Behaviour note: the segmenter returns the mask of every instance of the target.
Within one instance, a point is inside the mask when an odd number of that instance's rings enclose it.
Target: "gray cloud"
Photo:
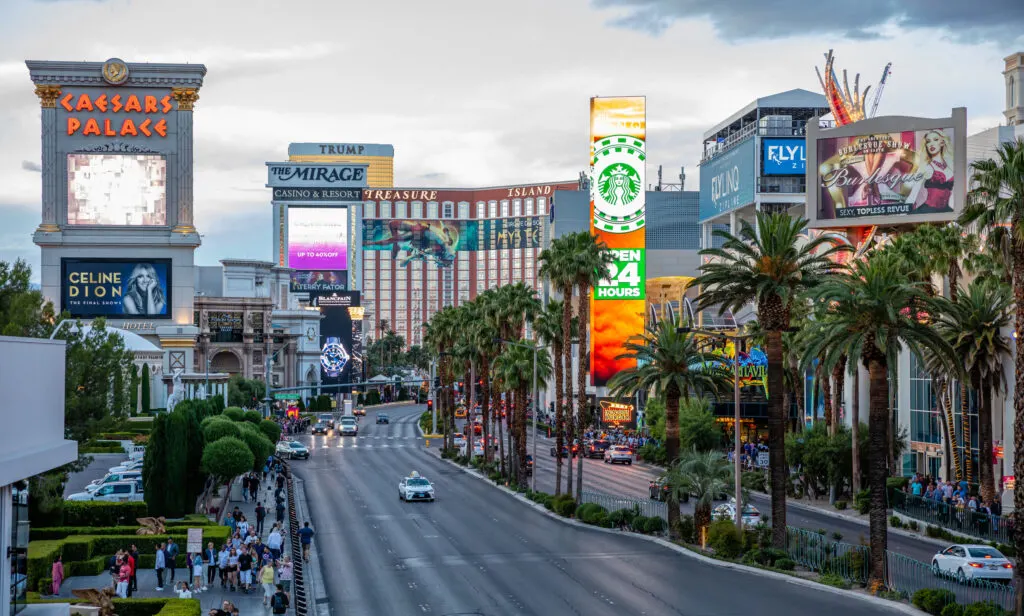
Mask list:
[[[40,164],[32,161],[23,160],[20,167],[24,170],[39,173],[41,173],[42,169]]]
[[[907,29],[946,29],[953,39],[970,42],[994,39],[1006,43],[1022,38],[1021,33],[1024,28],[1024,4],[1019,0],[990,0],[981,8],[975,4],[956,0],[864,0],[858,2],[807,2],[803,0],[732,0],[726,3],[719,0],[591,0],[595,7],[619,9],[625,12],[612,20],[612,25],[659,34],[677,21],[699,18],[710,19],[720,37],[731,40],[766,39],[777,37],[829,34],[862,40],[883,37],[882,29],[889,26]]]

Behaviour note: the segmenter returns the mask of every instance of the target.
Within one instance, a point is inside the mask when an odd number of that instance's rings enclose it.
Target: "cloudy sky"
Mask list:
[[[586,164],[588,97],[595,95],[642,94],[648,96],[649,176],[662,164],[669,179],[687,168],[687,187],[696,191],[702,132],[759,96],[795,88],[819,91],[814,69],[829,48],[835,48],[838,65],[874,84],[887,61],[894,67],[879,113],[940,117],[956,106],[967,106],[971,132],[999,124],[1003,107],[1002,57],[1024,48],[1024,3],[1019,0],[846,0],[520,0],[500,3],[487,0],[291,0],[287,2],[258,0],[0,0],[0,260],[25,258],[36,267],[40,255],[30,236],[40,221],[39,107],[23,60],[107,60],[205,63],[208,73],[195,116],[196,225],[205,236],[196,261],[215,265],[220,258],[271,258],[270,208],[264,161],[285,159],[289,141],[379,142],[395,144],[396,182],[402,186],[477,186],[573,179]]]

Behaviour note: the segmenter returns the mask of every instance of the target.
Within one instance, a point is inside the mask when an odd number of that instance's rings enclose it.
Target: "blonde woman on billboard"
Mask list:
[[[149,263],[138,263],[134,268],[125,286],[123,301],[123,308],[124,314],[137,315],[163,315],[166,305],[166,301],[155,268]]]
[[[914,210],[915,214],[939,213],[952,211],[951,199],[954,182],[953,152],[950,137],[941,130],[930,130],[917,134],[920,141],[918,172],[923,175],[923,183],[917,189],[914,202],[916,206]]]

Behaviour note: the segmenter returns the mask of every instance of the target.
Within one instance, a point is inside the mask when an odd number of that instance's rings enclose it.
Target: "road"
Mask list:
[[[709,565],[645,541],[571,526],[552,519],[425,451],[415,425],[422,407],[388,408],[392,424],[375,426],[373,409],[361,422],[359,437],[299,436],[312,447],[311,460],[294,462],[292,469],[304,482],[332,612],[341,615],[474,614],[478,615],[547,614],[626,615],[631,614],[741,615],[888,614],[897,612],[819,590]],[[397,481],[414,469],[434,482],[439,500],[435,503],[403,503],[397,497]]]

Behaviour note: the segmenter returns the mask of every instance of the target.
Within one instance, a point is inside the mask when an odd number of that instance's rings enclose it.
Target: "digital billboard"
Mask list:
[[[701,164],[700,171],[699,220],[703,222],[754,202],[754,184],[756,179],[755,166],[755,141],[752,137]]]
[[[92,154],[74,153],[67,155],[67,225],[125,226],[161,226],[167,224],[166,210],[167,198],[167,161],[162,155],[122,154]]]
[[[622,399],[605,397],[598,399],[598,409],[601,426],[606,429],[613,428],[628,430],[636,429],[636,423],[637,417],[635,404],[630,401]]]
[[[541,217],[527,217],[525,218],[489,219],[478,221],[483,228],[483,240],[479,250],[541,248],[543,236]]]
[[[363,250],[390,251],[401,267],[416,261],[431,263],[440,268],[451,266],[455,260],[457,252],[478,250],[478,220],[464,221],[391,219],[363,220]]]
[[[762,163],[762,175],[766,176],[789,175],[806,175],[806,141],[801,139],[763,138],[761,159]]]
[[[645,264],[646,111],[646,99],[642,97],[595,97],[590,99],[590,170],[591,232],[616,255],[609,277],[595,284],[593,299],[590,304],[591,383],[596,387],[603,386],[616,372],[635,366],[634,360],[616,358],[625,352],[623,345],[630,337],[642,334],[644,329],[646,274]]]
[[[288,208],[287,240],[288,250],[288,267],[298,270],[347,270],[347,250],[348,242],[347,219],[348,210],[344,207],[299,207],[293,206]]]
[[[354,348],[353,337],[354,323],[350,309],[360,306],[360,294],[356,292],[339,292],[327,294],[314,294],[311,300],[313,306],[318,307],[322,316],[320,324],[321,370],[321,384],[341,384],[359,380],[351,378],[355,355],[362,350]]]
[[[819,196],[818,219],[844,219],[881,216],[910,216],[953,212],[955,204],[954,190],[957,179],[955,171],[954,130],[950,127],[925,130],[867,134],[854,136],[818,139],[816,161],[819,174]]]
[[[61,263],[61,310],[66,311],[76,318],[158,319],[171,317],[172,292],[171,259],[90,259],[62,258]]]
[[[290,276],[290,292],[325,292],[346,291],[348,287],[348,271],[293,271]]]

